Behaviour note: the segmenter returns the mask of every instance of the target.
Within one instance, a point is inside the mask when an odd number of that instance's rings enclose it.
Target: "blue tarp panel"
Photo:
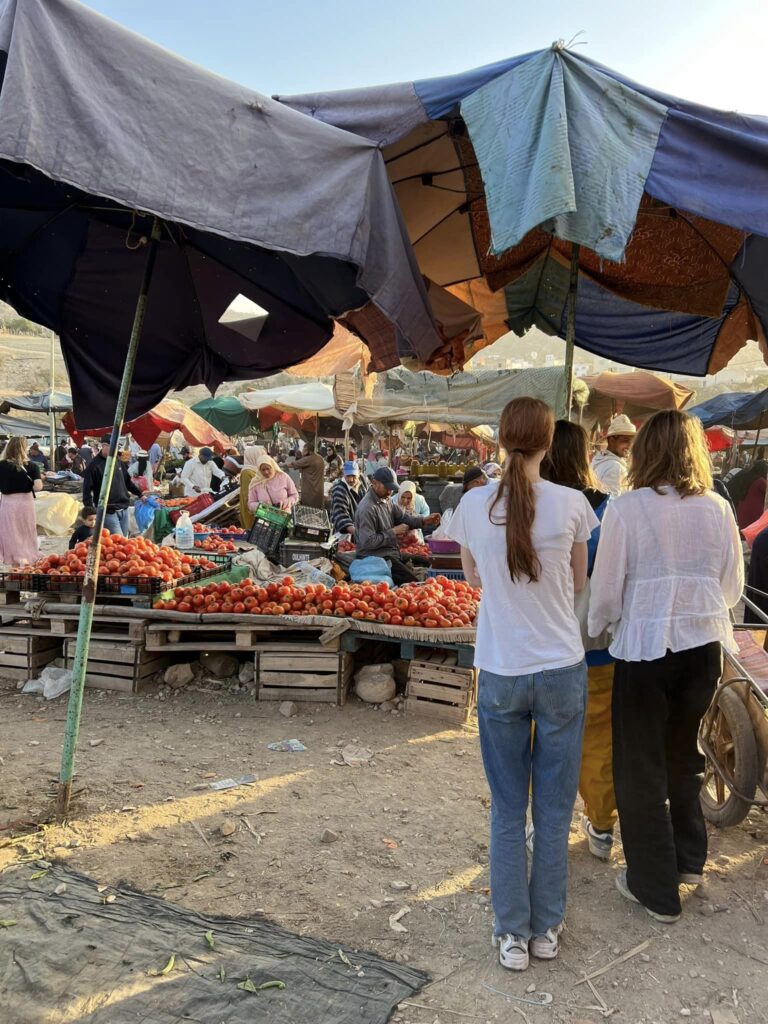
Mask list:
[[[717,395],[686,411],[692,416],[697,416],[704,427],[739,427],[768,409],[768,389],[757,394],[732,391]],[[757,429],[744,426],[742,429]]]

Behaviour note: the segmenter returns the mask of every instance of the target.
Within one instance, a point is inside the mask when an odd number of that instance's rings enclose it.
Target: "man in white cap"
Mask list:
[[[637,430],[627,415],[621,414],[613,419],[606,434],[607,448],[595,454],[592,463],[592,468],[602,488],[615,498],[627,489],[627,458]]]

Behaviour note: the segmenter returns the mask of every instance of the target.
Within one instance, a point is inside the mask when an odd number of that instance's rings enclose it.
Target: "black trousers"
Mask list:
[[[667,653],[663,658],[646,662],[616,661],[612,702],[614,782],[630,891],[643,905],[662,915],[680,914],[679,873],[702,873],[707,854],[707,832],[699,800],[705,761],[696,744],[700,722],[709,705],[721,670],[721,647],[717,642],[684,651]]]

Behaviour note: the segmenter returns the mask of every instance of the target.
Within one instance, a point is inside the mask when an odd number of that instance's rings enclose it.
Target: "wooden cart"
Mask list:
[[[699,737],[699,744],[706,757],[705,778],[701,793],[702,809],[707,820],[721,827],[733,826],[742,821],[752,806],[768,807],[768,652],[765,648],[768,636],[766,627],[738,627],[734,631],[739,653],[724,653],[723,672],[711,704],[702,721]]]

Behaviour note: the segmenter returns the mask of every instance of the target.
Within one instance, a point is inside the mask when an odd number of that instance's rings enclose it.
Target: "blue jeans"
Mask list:
[[[104,523],[104,527],[110,534],[121,534],[127,537],[129,530],[129,518],[128,509],[124,508],[111,513],[106,513]]]
[[[525,939],[541,935],[564,920],[566,899],[568,841],[579,776],[587,690],[587,670],[584,660],[576,665],[522,676],[501,676],[482,670],[479,675],[478,715],[482,756],[491,794],[490,876],[496,935],[513,934]],[[525,842],[525,822],[530,790],[532,797],[532,815],[535,828],[534,854],[529,882]],[[531,738],[531,723],[536,727]]]

